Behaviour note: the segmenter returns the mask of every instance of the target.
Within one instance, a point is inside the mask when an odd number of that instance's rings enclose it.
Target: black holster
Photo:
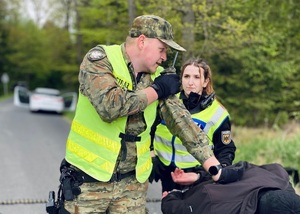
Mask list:
[[[62,189],[62,193],[65,200],[70,201],[71,201],[77,196],[81,193],[80,185],[83,183],[83,178],[75,169],[71,167],[69,163],[65,161],[65,158],[62,162],[60,169],[61,173],[60,180],[60,188]]]
[[[57,196],[57,200],[55,200],[55,193],[54,191],[50,191],[48,200],[46,204],[46,212],[50,214],[70,214],[64,207],[64,202],[65,200],[70,201],[72,201],[75,197],[81,193],[80,185],[84,182],[83,181],[82,176],[73,168],[71,166],[64,158],[61,163],[60,169],[61,175],[59,179],[60,183],[58,192]]]

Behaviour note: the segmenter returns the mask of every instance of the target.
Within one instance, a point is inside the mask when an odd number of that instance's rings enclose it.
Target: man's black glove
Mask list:
[[[162,71],[163,74],[159,76],[155,79],[153,84],[152,86],[155,90],[158,95],[158,99],[161,99],[166,98],[171,95],[178,93],[180,90],[180,79],[178,75],[176,74],[175,69],[176,68],[171,67]]]
[[[164,171],[165,171],[163,163],[161,163],[161,162],[157,156],[153,157],[152,156],[152,161],[153,165],[151,173],[149,178],[149,182],[152,183],[153,181],[158,182],[161,178]]]
[[[222,168],[221,174],[219,179],[217,182],[217,183],[224,184],[231,183],[237,181],[241,179],[245,170],[245,162],[241,161],[236,164]]]

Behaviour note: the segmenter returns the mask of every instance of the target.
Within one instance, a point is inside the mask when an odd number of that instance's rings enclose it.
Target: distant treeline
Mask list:
[[[74,0],[48,0],[49,4],[46,8],[36,2],[32,12],[35,18],[29,19],[21,0],[0,0],[0,74],[7,73],[10,78],[10,89],[20,81],[25,81],[30,89],[39,86],[49,86],[67,90],[77,90],[79,65],[84,55],[89,49],[98,44],[118,44],[123,42],[128,34],[129,26],[134,17],[143,14],[154,14],[165,18],[172,24],[175,40],[187,49],[186,53],[180,55],[176,64],[178,71],[184,60],[191,56],[200,56],[206,59],[212,68],[214,88],[218,98],[230,112],[234,125],[257,126],[265,125],[278,127],[292,119],[300,119],[300,113],[300,6],[299,2],[295,0],[284,1],[280,0],[171,0],[132,0],[124,1],[106,0],[96,1]],[[170,52],[169,60],[173,60],[174,53]]]

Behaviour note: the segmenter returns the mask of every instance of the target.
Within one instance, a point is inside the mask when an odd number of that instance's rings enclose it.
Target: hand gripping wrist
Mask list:
[[[218,181],[217,182],[221,184],[225,184],[233,182],[235,182],[241,179],[244,173],[245,167],[245,163],[241,161],[236,164],[229,166],[225,167],[222,169],[220,177]]]
[[[153,83],[152,86],[158,95],[158,99],[166,98],[171,95],[175,94],[179,92],[180,88],[179,76],[176,74],[165,74],[167,75],[162,75],[156,78]]]

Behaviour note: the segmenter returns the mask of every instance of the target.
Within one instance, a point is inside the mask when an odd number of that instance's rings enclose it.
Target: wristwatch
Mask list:
[[[215,176],[213,175],[217,175],[219,171],[222,167],[221,165],[214,165],[216,166],[211,166],[208,171],[210,175]]]

